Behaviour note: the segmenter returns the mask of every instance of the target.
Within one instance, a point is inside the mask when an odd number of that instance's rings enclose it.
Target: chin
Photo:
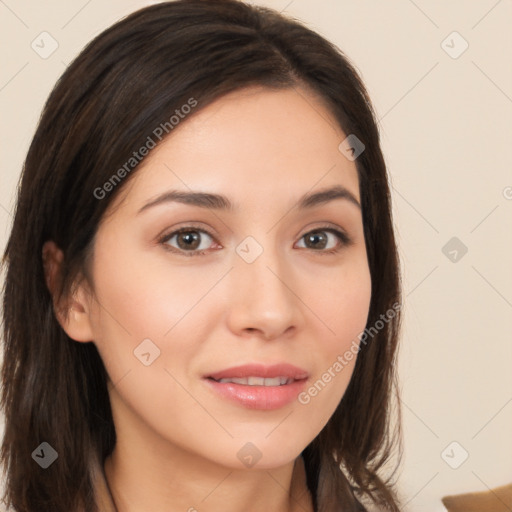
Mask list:
[[[304,448],[303,446],[293,446],[283,447],[283,443],[277,442],[272,442],[262,436],[261,441],[253,438],[252,442],[249,437],[242,441],[237,440],[233,442],[223,455],[228,454],[235,455],[228,458],[222,456],[221,460],[217,459],[223,465],[235,470],[246,470],[250,471],[263,470],[270,470],[282,467],[294,462],[300,455]]]

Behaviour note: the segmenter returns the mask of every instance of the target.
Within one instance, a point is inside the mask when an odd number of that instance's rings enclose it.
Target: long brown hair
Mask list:
[[[94,245],[94,235],[108,206],[138,169],[125,167],[135,151],[156,138],[155,129],[160,126],[163,135],[172,132],[171,116],[194,97],[196,112],[225,94],[254,84],[277,89],[307,86],[324,100],[346,134],[354,134],[366,147],[356,161],[372,291],[367,327],[377,331],[363,341],[347,391],[327,425],[302,453],[316,512],[365,510],[360,503],[370,502],[388,510],[399,511],[393,482],[380,474],[396,448],[401,453],[400,420],[391,433],[391,418],[399,418],[395,366],[400,319],[396,304],[401,302],[399,265],[393,229],[387,173],[372,105],[357,72],[340,50],[307,27],[274,11],[233,0],[178,0],[141,9],[110,27],[88,44],[60,78],[46,103],[23,168],[12,229],[3,260],[5,275],[3,303],[4,339],[1,404],[6,419],[1,458],[6,476],[5,503],[18,512],[97,510],[90,461],[97,457],[101,462],[112,453],[116,440],[107,387],[108,375],[94,343],[76,343],[67,336],[56,319],[51,295],[46,286],[41,254],[44,241],[53,240],[65,255],[60,275],[62,296],[69,294],[78,275],[87,275],[86,264]],[[48,442],[60,456],[46,471],[33,462],[32,452],[43,442]],[[104,186],[123,165],[125,170],[119,187]],[[392,308],[396,313],[377,329],[373,326]]]

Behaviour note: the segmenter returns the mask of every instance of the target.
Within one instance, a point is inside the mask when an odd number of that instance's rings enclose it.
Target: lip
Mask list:
[[[250,364],[233,367],[214,373],[205,376],[217,380],[225,378],[242,378],[251,376],[267,378],[273,378],[282,376],[296,380],[300,380],[308,377],[308,372],[305,370],[290,364],[284,363],[271,365],[256,364]]]
[[[204,377],[204,381],[215,394],[249,409],[266,410],[275,410],[283,407],[296,400],[298,394],[302,391],[309,376],[308,372],[295,366],[285,363],[267,366],[260,364],[251,364],[229,368],[218,372],[213,373]],[[286,377],[294,381],[278,386],[270,386],[248,385],[232,383],[224,383],[216,382],[220,379],[231,378],[242,378],[251,376],[267,378]]]

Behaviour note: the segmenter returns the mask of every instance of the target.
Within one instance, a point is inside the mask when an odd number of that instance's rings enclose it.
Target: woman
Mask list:
[[[5,503],[16,511],[177,510],[357,511],[369,506],[399,510],[393,485],[380,474],[401,434],[389,426],[395,380],[394,367],[399,330],[400,284],[386,171],[370,101],[355,70],[339,50],[311,30],[275,12],[230,0],[184,0],[147,7],[116,23],[91,42],[65,72],[50,95],[25,162],[11,236],[5,252],[3,407],[6,419],[2,458],[6,473]]]

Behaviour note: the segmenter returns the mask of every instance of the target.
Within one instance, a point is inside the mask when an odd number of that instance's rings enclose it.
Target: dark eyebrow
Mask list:
[[[361,205],[353,194],[349,190],[342,186],[337,186],[319,191],[312,194],[305,194],[299,201],[297,205],[299,209],[306,209],[321,205],[336,199],[343,199],[347,200],[355,205],[361,210]]]
[[[227,197],[217,194],[200,192],[171,190],[160,195],[143,206],[138,212],[139,213],[151,207],[169,202],[177,202],[199,207],[220,210],[234,210],[234,205]],[[347,200],[355,205],[360,209],[360,204],[354,195],[347,189],[341,186],[337,186],[326,189],[313,193],[306,194],[300,198],[296,206],[300,209],[309,209],[326,203],[336,199],[343,199]]]
[[[216,194],[199,192],[194,192],[171,190],[160,195],[143,206],[138,212],[139,213],[151,207],[169,202],[175,202],[206,208],[222,210],[232,210],[234,205],[224,196]]]

